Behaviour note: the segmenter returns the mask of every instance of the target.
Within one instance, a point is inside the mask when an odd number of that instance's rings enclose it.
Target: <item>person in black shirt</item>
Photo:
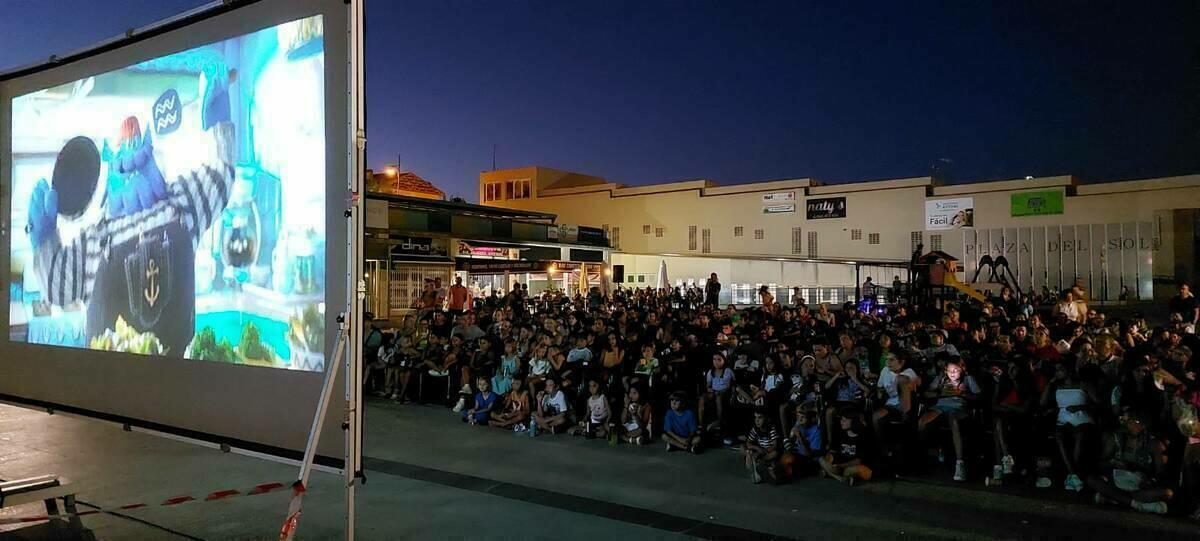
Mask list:
[[[705,297],[704,304],[715,307],[718,306],[719,300],[719,295],[721,290],[721,286],[716,273],[712,273],[705,285]]]
[[[1185,282],[1181,282],[1178,287],[1179,293],[1169,301],[1169,311],[1172,313],[1178,313],[1182,315],[1184,322],[1195,325],[1200,318],[1200,304],[1190,290],[1190,285]]]

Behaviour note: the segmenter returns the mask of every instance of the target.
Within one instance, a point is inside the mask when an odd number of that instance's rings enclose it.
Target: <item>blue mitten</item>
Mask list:
[[[148,126],[141,138],[128,141],[113,156],[105,143],[104,154],[109,163],[108,193],[109,197],[107,208],[109,216],[114,218],[129,215],[149,208],[166,197],[167,189],[164,179],[154,157],[151,135]]]
[[[35,250],[47,240],[57,230],[58,200],[57,194],[44,178],[36,184],[31,197],[28,212],[27,232]]]
[[[224,62],[211,62],[203,68],[201,76],[202,93],[201,112],[202,129],[207,130],[219,122],[232,122],[229,92],[230,78],[230,72]]]

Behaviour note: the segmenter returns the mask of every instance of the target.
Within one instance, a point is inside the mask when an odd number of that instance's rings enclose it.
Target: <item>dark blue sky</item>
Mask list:
[[[453,194],[475,201],[478,172],[490,168],[495,143],[499,168],[538,164],[593,174],[633,185],[703,177],[726,183],[807,176],[834,182],[926,175],[937,160],[950,159],[948,178],[958,181],[1072,173],[1091,181],[1200,172],[1200,2],[707,2],[399,1],[367,0],[368,162],[376,168],[395,160]],[[0,69],[40,60],[200,4],[202,0],[55,1],[7,0],[0,22]]]

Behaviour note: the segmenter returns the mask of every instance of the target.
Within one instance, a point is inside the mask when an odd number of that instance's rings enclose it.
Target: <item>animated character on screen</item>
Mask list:
[[[79,237],[63,241],[58,232],[59,192],[68,198],[79,198],[71,191],[88,190],[88,181],[50,186],[43,178],[34,188],[29,209],[28,233],[34,252],[34,269],[43,286],[46,302],[63,307],[78,301],[87,305],[87,335],[92,347],[108,348],[109,344],[97,345],[96,338],[111,334],[119,317],[138,333],[152,333],[162,347],[140,348],[144,353],[164,352],[181,357],[194,332],[194,248],[226,206],[235,174],[236,134],[232,122],[229,99],[229,82],[235,74],[220,62],[204,68],[201,77],[201,128],[211,136],[211,153],[204,165],[167,183],[155,161],[149,127],[143,133],[136,118],[130,117],[123,123],[115,152],[104,144],[104,158],[110,165],[104,216],[80,229]]]

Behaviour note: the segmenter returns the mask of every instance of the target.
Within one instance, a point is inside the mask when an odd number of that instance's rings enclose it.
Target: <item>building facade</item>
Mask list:
[[[981,284],[989,280],[992,263],[1002,256],[1022,290],[1058,290],[1082,279],[1096,300],[1148,300],[1166,296],[1178,281],[1196,279],[1197,210],[1200,206],[1200,175],[1088,184],[1069,176],[945,185],[926,177],[826,185],[808,178],[725,186],[702,180],[632,187],[611,183],[602,178],[540,167],[481,172],[479,186],[482,205],[554,213],[566,221],[599,225],[606,231],[614,252],[610,260],[638,285],[665,260],[673,283],[699,282],[715,271],[726,285],[727,302],[754,302],[752,290],[763,284],[776,289],[776,297],[786,301],[792,287],[800,287],[808,301],[841,302],[869,275],[882,286],[907,273],[903,269],[915,249],[940,250],[963,260],[962,280]]]

